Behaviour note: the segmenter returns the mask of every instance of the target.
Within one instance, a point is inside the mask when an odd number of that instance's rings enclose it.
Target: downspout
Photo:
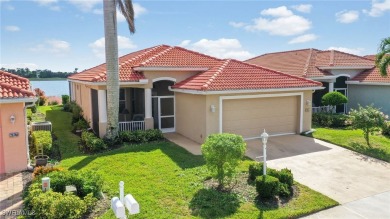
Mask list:
[[[27,124],[28,119],[27,118],[27,108],[35,105],[35,101],[33,102],[25,103],[24,111],[25,125],[26,135],[25,133],[26,149],[28,162],[27,167],[28,170],[30,170],[32,169],[30,155],[29,151],[29,147],[28,136],[29,132]]]

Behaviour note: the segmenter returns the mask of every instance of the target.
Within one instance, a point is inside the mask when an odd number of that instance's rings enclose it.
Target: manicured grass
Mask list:
[[[211,218],[227,217],[232,218],[283,218],[296,217],[337,205],[335,201],[302,185],[297,184],[300,192],[298,197],[293,199],[285,206],[281,208],[276,208],[245,201],[244,199],[232,193],[224,193],[205,188],[203,182],[209,175],[202,156],[196,156],[191,154],[184,149],[170,142],[160,142],[136,145],[130,145],[126,144],[120,148],[93,155],[84,155],[78,151],[78,137],[70,132],[71,128],[70,122],[72,114],[62,111],[53,110],[46,111],[48,120],[52,121],[54,132],[61,142],[60,147],[62,157],[61,166],[71,170],[89,169],[97,171],[103,178],[105,183],[103,189],[109,198],[119,195],[118,181],[125,181],[125,194],[131,193],[140,203],[141,213],[131,218],[188,218],[192,217]],[[115,218],[110,209],[101,218]],[[248,170],[248,160],[240,165],[240,170]]]
[[[359,130],[342,129],[320,128],[316,128],[315,132],[310,135],[315,138],[319,139],[341,146],[360,153],[379,159],[390,162],[390,138],[384,136],[378,133],[370,137],[371,148],[367,145],[363,136],[363,131]]]

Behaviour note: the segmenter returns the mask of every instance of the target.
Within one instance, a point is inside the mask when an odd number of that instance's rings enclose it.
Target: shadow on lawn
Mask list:
[[[204,218],[217,218],[226,217],[235,213],[239,207],[240,203],[237,194],[226,192],[221,192],[214,189],[200,189],[194,196],[190,202],[189,208],[191,209],[192,215],[197,216]]]
[[[351,146],[354,151],[356,151],[355,154],[361,158],[361,160],[372,162],[377,162],[379,161],[377,159],[380,159],[381,160],[389,162],[390,161],[390,157],[388,153],[386,153],[386,151],[380,148],[370,147],[364,144],[365,145],[356,142],[352,142],[354,143],[351,143]],[[370,156],[374,157],[378,158],[376,159],[372,159],[374,158],[368,157]],[[364,156],[367,155],[369,155],[368,156]]]
[[[204,165],[205,163],[203,157],[199,155],[197,156],[190,153],[184,149],[168,141],[163,141],[161,142],[154,142],[142,144],[135,144],[131,145],[129,144],[125,144],[121,147],[113,150],[91,155],[86,157],[77,163],[71,166],[68,170],[77,170],[81,169],[86,166],[97,158],[115,155],[115,154],[128,153],[151,152],[157,150],[161,150],[165,154],[182,169],[192,168]]]

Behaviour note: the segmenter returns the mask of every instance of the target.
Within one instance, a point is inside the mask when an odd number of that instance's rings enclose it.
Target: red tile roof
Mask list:
[[[352,68],[360,67],[365,68],[370,67],[374,67],[374,63],[372,60],[359,56],[334,50],[323,51],[315,49],[303,49],[301,50],[286,51],[266,54],[247,60],[246,62],[262,66],[279,71],[285,72],[293,75],[306,77],[310,78],[315,77],[328,76],[333,74],[323,69],[326,67],[354,67]]]
[[[224,90],[247,89],[289,88],[321,86],[321,83],[290,75],[234,60],[223,60],[175,46],[175,47],[162,45],[131,53],[119,58],[119,69],[120,81],[138,81],[145,78],[141,71],[135,71],[134,68],[141,67],[157,67],[162,68],[166,67],[193,68],[204,68],[209,69],[173,86],[176,88],[199,90]],[[69,79],[93,82],[99,82],[106,81],[106,66],[103,64],[70,76]]]
[[[236,60],[229,59],[227,60],[220,61],[218,65],[204,72],[191,77],[172,86],[172,88],[208,91],[237,90],[266,89],[288,88],[317,87],[323,85],[319,82],[317,82],[268,69]]]
[[[374,67],[374,68],[367,70],[364,71],[353,78],[349,81],[369,82],[374,83],[390,83],[390,67],[387,68],[387,76],[385,77],[381,76],[378,67]]]
[[[372,55],[367,55],[363,56],[364,58],[374,61],[376,60],[376,55],[374,54]]]
[[[34,93],[31,90],[30,83],[28,79],[3,71],[0,70],[0,99],[17,98],[21,98],[34,97]]]

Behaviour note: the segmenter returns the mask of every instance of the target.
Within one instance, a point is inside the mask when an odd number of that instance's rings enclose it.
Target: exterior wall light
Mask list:
[[[10,121],[13,125],[14,124],[16,119],[15,115],[11,115],[10,117]]]
[[[216,109],[215,105],[211,105],[210,107],[210,111],[214,113],[216,110]]]

